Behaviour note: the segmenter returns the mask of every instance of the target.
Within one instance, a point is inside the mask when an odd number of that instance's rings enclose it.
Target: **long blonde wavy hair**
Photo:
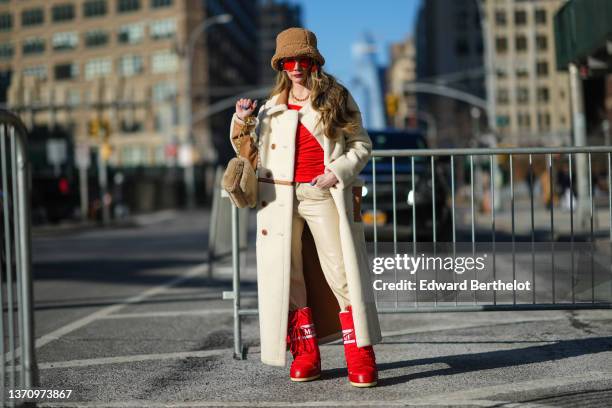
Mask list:
[[[313,72],[306,70],[306,87],[311,90],[310,98],[313,108],[320,113],[325,136],[331,139],[335,139],[339,134],[339,130],[352,134],[356,132],[359,127],[356,116],[357,111],[349,109],[348,104],[348,90],[336,80],[334,76],[326,72],[320,67]],[[277,74],[275,84],[270,94],[271,97],[284,91],[291,89],[292,83],[287,73],[281,70]]]

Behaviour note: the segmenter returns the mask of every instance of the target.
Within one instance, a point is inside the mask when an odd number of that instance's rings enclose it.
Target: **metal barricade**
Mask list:
[[[14,398],[14,389],[30,389],[38,385],[38,375],[34,344],[34,337],[31,259],[30,210],[30,188],[29,169],[26,146],[26,128],[17,116],[5,110],[0,110],[0,233],[2,237],[0,267],[1,286],[0,299],[3,309],[0,325],[0,330],[3,334],[3,341],[0,345],[0,353],[5,357],[0,378],[2,396],[1,400],[10,406],[23,401]]]
[[[409,177],[403,180],[409,184],[412,201],[409,219],[412,248],[416,253],[419,235],[417,214],[415,175],[416,163],[429,168],[429,186],[431,197],[431,242],[435,247],[438,242],[439,222],[436,207],[436,193],[441,174],[437,169],[444,159],[448,164],[450,222],[447,242],[454,251],[458,241],[457,193],[458,189],[457,170],[463,168],[467,176],[462,178],[469,191],[464,213],[469,220],[465,228],[468,239],[462,242],[474,248],[478,241],[476,237],[476,224],[475,197],[476,193],[475,162],[479,162],[480,170],[488,173],[489,182],[486,188],[490,195],[491,205],[489,222],[491,251],[493,256],[493,279],[497,276],[495,255],[501,244],[497,240],[497,224],[499,220],[495,195],[500,186],[495,184],[500,172],[497,161],[504,158],[508,181],[506,185],[510,220],[509,226],[512,278],[516,277],[517,233],[515,175],[517,168],[514,162],[520,159],[528,176],[528,218],[520,217],[520,221],[531,231],[525,244],[531,248],[534,278],[531,299],[518,301],[515,288],[509,301],[499,301],[497,289],[492,291],[492,297],[484,302],[475,297],[470,302],[458,301],[456,292],[455,298],[444,302],[439,301],[437,289],[434,299],[427,303],[419,302],[418,290],[412,305],[401,306],[397,298],[389,304],[375,299],[380,313],[533,310],[594,309],[612,309],[612,270],[608,266],[605,272],[611,286],[606,295],[596,297],[593,270],[593,251],[591,257],[590,297],[586,299],[577,299],[574,285],[576,274],[574,268],[573,247],[576,235],[574,212],[578,210],[580,225],[588,243],[593,247],[595,239],[594,221],[595,217],[593,161],[595,156],[603,170],[598,173],[598,191],[607,191],[606,216],[608,223],[607,231],[597,233],[609,254],[610,260],[606,265],[612,265],[612,146],[585,146],[580,147],[484,148],[393,150],[376,150],[372,152],[370,185],[372,192],[372,239],[370,244],[376,257],[379,246],[379,205],[377,197],[377,163],[386,159],[391,171],[390,184],[386,191],[391,193],[392,240],[388,242],[397,253],[398,233],[396,161],[407,160]],[[572,246],[570,300],[560,300],[556,287],[558,278],[555,274],[555,247],[557,239],[555,219],[555,178],[558,165],[565,166],[569,187],[569,234],[566,238]],[[536,237],[534,191],[534,166],[539,161],[542,165],[544,178],[541,187],[549,192],[550,203],[545,210],[548,223],[545,243],[550,244],[550,262],[552,273],[546,291],[550,291],[550,299],[536,299],[535,254]],[[234,207],[232,223],[234,233],[233,248],[233,291],[224,293],[224,298],[234,300],[234,357],[244,358],[241,334],[241,316],[257,314],[257,309],[240,308],[240,254],[237,237],[238,229],[237,211]],[[578,197],[574,198],[573,192],[577,183]],[[574,202],[579,197],[579,206]]]

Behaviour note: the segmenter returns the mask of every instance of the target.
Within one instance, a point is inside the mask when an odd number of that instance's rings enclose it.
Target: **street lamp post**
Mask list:
[[[493,47],[490,32],[492,22],[488,21],[487,22],[485,6],[483,4],[483,0],[474,0],[476,4],[476,9],[478,13],[481,24],[482,35],[484,54],[485,78],[486,82],[485,89],[486,89],[487,113],[487,121],[490,132],[496,133],[497,127],[495,111],[496,110],[495,103],[495,77],[496,73],[494,68]]]
[[[230,14],[222,14],[207,19],[203,21],[191,31],[188,39],[186,51],[186,61],[187,75],[185,95],[186,100],[187,130],[188,128],[187,142],[188,152],[190,156],[186,162],[184,177],[186,187],[188,208],[195,208],[195,187],[194,158],[195,142],[193,133],[192,112],[192,62],[195,44],[201,34],[211,26],[215,24],[225,24],[231,22],[233,18]]]

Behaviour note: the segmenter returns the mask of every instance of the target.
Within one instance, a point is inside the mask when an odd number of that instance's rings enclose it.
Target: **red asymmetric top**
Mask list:
[[[305,182],[310,183],[314,177],[324,173],[324,153],[322,148],[317,140],[301,122],[298,122],[296,134],[296,140],[294,178],[293,182]],[[289,109],[299,110],[303,107],[299,105],[288,104]]]

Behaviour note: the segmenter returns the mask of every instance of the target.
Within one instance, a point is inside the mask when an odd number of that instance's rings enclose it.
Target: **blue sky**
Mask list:
[[[403,40],[407,35],[412,35],[417,13],[420,6],[420,0],[377,0],[373,1],[357,0],[289,0],[289,3],[302,5],[302,19],[304,26],[314,32],[317,36],[320,50],[326,60],[325,69],[344,83],[348,83],[354,72],[351,50],[352,44],[361,39],[366,31],[372,34],[378,48],[378,63],[385,66],[388,61],[388,48],[391,43]]]

